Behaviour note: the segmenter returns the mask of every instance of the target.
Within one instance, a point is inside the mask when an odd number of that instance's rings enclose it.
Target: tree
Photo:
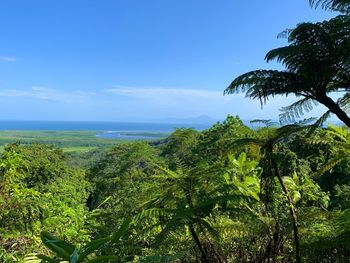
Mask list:
[[[316,7],[320,6],[325,9],[328,9],[345,13],[349,13],[350,11],[350,1],[348,0],[309,0],[309,1],[311,5]]]
[[[223,170],[216,166],[200,164],[193,168],[187,168],[183,164],[179,163],[175,172],[164,167],[158,166],[159,173],[153,177],[156,181],[153,189],[154,197],[147,202],[143,207],[143,212],[138,216],[138,220],[145,220],[151,222],[151,230],[158,232],[154,242],[157,246],[164,243],[169,239],[175,236],[179,237],[175,242],[179,245],[181,239],[186,239],[187,233],[191,238],[198,251],[200,262],[226,262],[222,257],[228,255],[222,255],[217,251],[223,249],[214,245],[213,240],[219,240],[219,232],[214,225],[217,225],[218,220],[224,213],[236,217],[232,220],[236,220],[244,215],[254,217],[253,206],[260,202],[259,195],[260,190],[258,174],[260,170],[256,166],[258,162],[246,160],[246,156],[243,152],[236,160],[231,154],[227,161],[229,164],[227,168]],[[188,259],[194,256],[193,253],[187,255]]]
[[[264,128],[260,129],[258,138],[249,138],[238,140],[234,143],[237,145],[247,144],[259,146],[261,150],[262,158],[261,167],[263,168],[263,172],[261,176],[262,186],[261,190],[267,197],[267,202],[269,202],[269,196],[271,191],[271,187],[273,187],[273,179],[276,177],[287,200],[289,209],[291,222],[293,227],[295,251],[295,258],[297,263],[301,262],[300,241],[298,229],[297,216],[292,196],[289,191],[283,179],[280,166],[276,154],[277,145],[286,138],[299,131],[305,127],[294,125],[288,125],[277,129],[271,128]]]
[[[286,122],[293,121],[301,115],[311,110],[315,104],[319,103],[327,107],[328,111],[320,118],[318,124],[321,123],[333,113],[350,128],[350,118],[346,113],[350,100],[350,16],[340,15],[328,21],[317,23],[302,23],[292,30],[288,30],[284,32],[288,39],[289,45],[271,50],[265,57],[266,61],[276,60],[282,63],[287,69],[283,71],[275,70],[257,70],[246,73],[236,78],[223,93],[230,94],[237,92],[245,92],[247,97],[254,99],[259,99],[262,105],[266,103],[269,98],[280,95],[284,96],[288,96],[292,94],[301,99],[286,107],[282,108],[283,113],[279,116],[282,122]],[[345,93],[335,101],[330,95],[334,93]]]
[[[195,159],[195,155],[193,151],[194,146],[198,143],[199,132],[193,129],[189,128],[184,128],[180,129],[176,129],[166,140],[166,143],[161,146],[161,156],[165,157],[168,161],[171,168],[176,168],[176,160],[180,160],[188,166],[193,165]]]

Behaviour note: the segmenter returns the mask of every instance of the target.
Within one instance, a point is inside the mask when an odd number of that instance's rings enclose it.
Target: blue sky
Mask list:
[[[0,2],[0,119],[33,120],[90,120],[113,121],[157,121],[169,118],[188,118],[206,114],[220,120],[228,114],[239,115],[244,119],[267,118],[274,119],[278,118],[278,109],[293,99],[272,99],[262,111],[259,103],[245,99],[243,95],[223,96],[223,91],[234,77],[247,71],[260,68],[281,68],[276,63],[264,63],[264,56],[269,49],[287,44],[285,39],[276,39],[278,33],[303,21],[319,21],[333,17],[333,13],[311,9],[307,0],[267,0],[263,1],[229,0],[64,0],[57,1],[36,0],[5,0]]]

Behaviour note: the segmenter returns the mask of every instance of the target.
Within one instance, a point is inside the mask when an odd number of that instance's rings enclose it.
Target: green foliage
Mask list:
[[[349,252],[348,244],[350,195],[349,187],[348,130],[331,126],[326,129],[315,129],[310,138],[306,127],[295,125],[276,127],[268,125],[255,130],[248,129],[238,118],[229,116],[225,121],[201,132],[188,129],[178,129],[170,137],[159,144],[144,142],[133,142],[117,145],[105,152],[84,153],[78,158],[87,159],[86,163],[80,162],[86,173],[81,169],[70,166],[66,161],[71,156],[54,147],[36,144],[30,145],[8,145],[0,158],[0,217],[1,245],[0,262],[37,262],[38,257],[44,262],[169,262],[175,261],[194,262],[286,262],[293,261],[296,250],[293,226],[297,226],[302,259],[309,263],[316,259],[321,263],[331,259],[335,262],[341,262]]]
[[[37,255],[38,258],[42,260],[43,263],[57,263],[63,261],[67,261],[70,263],[80,263],[84,262],[88,263],[99,262],[104,262],[112,260],[121,260],[115,255],[96,255],[96,251],[99,247],[116,243],[118,243],[127,231],[131,221],[130,219],[126,219],[117,231],[117,232],[107,237],[94,240],[80,247],[59,239],[51,234],[45,231],[41,233],[41,237],[43,244],[53,252],[54,252],[56,257],[49,257],[45,255]]]
[[[3,147],[0,159],[0,262],[54,263],[115,262],[201,262],[210,263],[235,262],[348,262],[350,253],[350,137],[348,129],[334,126],[320,128],[330,115],[334,114],[349,127],[350,77],[350,21],[348,0],[309,0],[312,6],[338,11],[342,13],[331,20],[317,23],[303,23],[279,35],[287,38],[288,45],[267,52],[266,61],[276,60],[285,66],[285,70],[255,70],[237,77],[224,93],[245,92],[247,97],[259,100],[264,105],[270,97],[296,95],[299,100],[288,106],[282,108],[281,122],[293,122],[321,103],[329,109],[311,126],[306,126],[310,119],[282,127],[270,120],[257,120],[263,127],[251,130],[237,117],[230,116],[206,130],[177,129],[165,139],[157,142],[134,142],[114,144],[112,140],[96,139],[94,132],[85,131],[73,132],[0,132],[0,145],[20,140],[26,144],[14,143]],[[329,94],[340,91],[344,94],[335,101]],[[50,143],[57,146],[36,143]]]
[[[279,128],[266,127],[249,137],[236,140],[234,146],[253,145],[260,149],[260,154],[250,155],[256,157],[262,170],[260,179],[261,189],[261,198],[265,204],[267,213],[276,220],[263,257],[269,262],[291,261],[288,257],[281,258],[280,254],[285,254],[286,246],[280,237],[290,231],[285,223],[286,204],[289,211],[294,237],[295,261],[300,263],[303,259],[307,262],[347,262],[349,253],[348,228],[349,220],[348,211],[349,161],[349,132],[345,129],[331,126],[325,130],[319,129],[331,114],[335,114],[344,124],[350,127],[349,109],[350,65],[350,21],[349,12],[350,2],[346,0],[309,0],[312,6],[338,11],[344,13],[330,20],[316,23],[301,23],[293,29],[282,32],[279,36],[287,38],[289,45],[271,50],[265,57],[266,61],[276,60],[285,66],[285,70],[256,70],[241,75],[234,79],[224,93],[244,92],[248,98],[260,100],[262,106],[270,97],[295,95],[299,100],[288,106],[283,107],[279,122],[284,123],[293,122],[319,104],[323,104],[328,109],[313,125],[307,133],[297,126],[286,126]],[[329,95],[335,92],[344,92],[336,101]],[[275,200],[284,195],[287,199],[287,203]],[[260,257],[259,262],[265,262]]]
[[[86,213],[87,213],[84,202],[87,197],[87,188],[88,184],[82,171],[69,168],[65,162],[62,151],[54,147],[36,144],[23,146],[18,144],[14,144],[6,147],[1,156],[0,163],[0,231],[3,238],[1,242],[7,253],[18,252],[19,257],[31,251],[32,247],[39,247],[39,241],[36,237],[43,228],[60,233],[63,236],[71,240],[85,240],[83,227]]]

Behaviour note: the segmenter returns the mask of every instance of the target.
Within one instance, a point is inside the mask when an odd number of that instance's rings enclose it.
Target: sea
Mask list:
[[[155,138],[155,134],[169,134],[177,128],[192,128],[198,130],[203,130],[209,128],[212,124],[187,124],[159,123],[124,122],[111,122],[89,121],[24,121],[0,120],[0,130],[35,131],[35,130],[54,131],[76,131],[87,130],[96,131],[96,136],[100,138],[133,139],[146,139]]]
[[[158,137],[164,137],[164,134],[169,134],[177,128],[192,128],[200,131],[210,127],[215,123],[157,123],[135,122],[113,122],[91,121],[36,121],[4,120],[0,120],[0,130],[34,131],[80,131],[85,130],[96,131],[96,137],[102,138],[132,140],[144,140],[155,139]],[[253,129],[258,127],[260,127],[252,124],[248,121],[243,120],[244,124]]]
[[[0,120],[0,130],[51,130],[55,131],[60,130],[84,130],[107,131],[111,131],[115,130],[122,131],[138,131],[161,132],[170,132],[177,128],[193,128],[198,130],[202,130],[207,128],[211,126],[211,124],[183,124],[161,123],[153,123],[131,122],[110,122],[88,121],[24,121]]]

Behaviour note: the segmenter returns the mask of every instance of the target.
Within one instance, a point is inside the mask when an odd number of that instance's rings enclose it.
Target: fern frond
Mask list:
[[[336,223],[338,228],[342,231],[350,231],[350,209],[345,209],[347,210],[342,211],[341,215],[338,219]]]
[[[42,261],[38,258],[38,254],[34,253],[30,253],[32,254],[28,254],[24,257],[23,262],[26,263],[39,263]]]
[[[40,254],[36,256],[40,259],[41,259],[41,263],[60,263],[60,261],[53,259],[45,255]]]
[[[313,107],[318,105],[318,103],[314,100],[310,98],[304,97],[306,98],[301,99],[294,103],[288,106],[280,108],[283,113],[282,112],[279,116],[281,123],[287,123],[294,122],[296,118],[299,118],[306,113],[310,112],[313,108]]]
[[[320,117],[319,117],[315,123],[309,126],[309,130],[307,134],[307,137],[310,137],[312,133],[314,133],[316,129],[322,127],[326,121],[331,115],[332,114],[330,110],[328,110]]]
[[[342,97],[337,100],[337,103],[344,111],[349,112],[350,110],[350,92],[347,93]]]
[[[320,7],[323,9],[332,10],[341,12],[345,13],[349,13],[350,11],[350,1],[348,0],[309,0],[309,2],[311,6],[316,8]]]
[[[152,208],[144,210],[135,216],[134,219],[137,222],[147,219],[158,218],[162,216],[168,216],[170,215],[172,210],[161,208]]]
[[[229,87],[225,89],[224,94],[230,94],[244,92],[246,93],[246,97],[253,99],[260,99],[261,105],[265,104],[270,96],[272,97],[278,95],[287,95],[295,92],[295,91],[300,85],[297,79],[295,74],[291,72],[280,71],[274,70],[256,70],[244,74],[240,76],[233,80]]]
[[[274,136],[271,139],[270,137],[270,142],[274,143],[274,144],[283,140],[296,133],[306,129],[309,127],[307,126],[298,125],[294,124],[289,124],[291,125],[286,125],[276,129]]]
[[[269,119],[269,120],[260,119],[256,119],[249,122],[252,123],[260,123],[266,126],[266,127],[270,127],[269,128],[278,126],[278,123],[273,121]]]
[[[343,156],[337,156],[335,157],[330,160],[324,165],[316,172],[316,176],[319,176],[323,174],[328,171],[329,171],[334,167],[340,162],[344,159]]]

